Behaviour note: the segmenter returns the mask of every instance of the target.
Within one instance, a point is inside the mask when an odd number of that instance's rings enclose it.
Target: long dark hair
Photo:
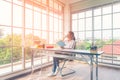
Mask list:
[[[69,34],[73,35],[72,36],[72,40],[75,40],[74,32],[70,31],[69,30]]]

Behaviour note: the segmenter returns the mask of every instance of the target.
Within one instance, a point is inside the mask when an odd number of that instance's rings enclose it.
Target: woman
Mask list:
[[[71,31],[69,31],[66,37],[67,39],[68,40],[64,40],[65,46],[63,47],[60,48],[67,49],[74,49],[75,45],[75,37],[73,32]],[[61,60],[61,58],[53,57],[53,63],[52,74],[48,75],[51,76],[55,76],[57,74],[58,70],[57,70],[59,67],[59,60]],[[60,54],[60,53],[59,52],[59,54]]]

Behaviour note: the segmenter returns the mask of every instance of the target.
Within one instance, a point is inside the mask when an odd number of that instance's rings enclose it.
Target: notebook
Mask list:
[[[57,44],[58,45],[61,47],[65,46],[65,43],[62,41],[58,41]]]

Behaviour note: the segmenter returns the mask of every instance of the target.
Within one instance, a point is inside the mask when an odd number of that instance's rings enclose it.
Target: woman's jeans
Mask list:
[[[53,67],[52,72],[55,73],[57,68],[58,66],[59,68],[59,60],[62,58],[53,57]]]
[[[59,61],[61,60],[65,60],[63,58],[53,57],[53,65],[52,72],[55,73],[57,68],[59,67]],[[66,54],[67,55],[72,55],[70,54]],[[65,55],[65,54],[64,54],[64,55]]]

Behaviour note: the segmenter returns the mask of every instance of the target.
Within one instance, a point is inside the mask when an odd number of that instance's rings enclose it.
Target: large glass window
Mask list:
[[[63,30],[63,3],[62,5],[59,1],[53,0],[0,0],[0,11],[1,9],[0,16],[0,58],[0,76],[3,75],[26,69],[31,67],[31,52],[30,47],[35,45],[35,40],[37,40],[41,42],[38,44],[55,44],[56,38],[60,39],[62,38]],[[41,61],[39,57],[41,57],[39,54],[35,54],[34,59],[34,66],[42,65],[41,64],[43,61],[44,65],[46,63],[50,60],[48,57],[42,56],[42,61]]]
[[[120,21],[119,23],[120,17],[120,2],[116,3],[93,8],[78,12],[72,14],[72,29],[75,33],[78,42],[77,47],[77,49],[84,49],[89,50],[91,45],[97,45],[98,49],[99,50],[103,50],[104,52],[104,54],[100,57],[100,61],[104,63],[115,64],[119,64],[120,62],[120,49],[119,51],[120,45],[120,34],[119,36],[120,28]]]

